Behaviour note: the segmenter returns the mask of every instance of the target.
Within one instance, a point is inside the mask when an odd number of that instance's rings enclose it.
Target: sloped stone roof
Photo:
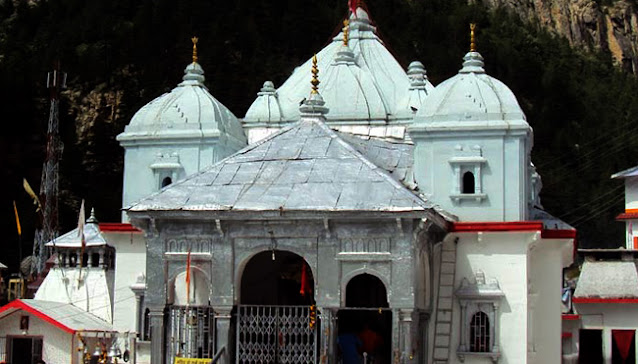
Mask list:
[[[240,151],[210,168],[167,187],[127,208],[128,212],[161,211],[307,211],[332,212],[336,211],[407,212],[422,212],[433,208],[431,204],[417,196],[392,177],[382,168],[373,163],[323,123],[315,119],[302,119],[300,122]]]
[[[338,132],[339,136],[346,141],[373,163],[387,171],[390,175],[410,189],[417,190],[417,185],[414,179],[413,172],[414,157],[413,153],[414,149],[414,145],[401,140],[395,142],[380,138],[370,137],[362,137],[347,133]]]
[[[638,273],[635,261],[585,261],[579,279],[574,295],[575,298],[638,298]]]

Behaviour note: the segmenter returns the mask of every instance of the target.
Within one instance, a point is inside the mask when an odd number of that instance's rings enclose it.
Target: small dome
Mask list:
[[[427,78],[427,74],[424,65],[418,61],[412,61],[408,67],[407,74],[410,81],[410,86],[406,101],[402,108],[404,112],[406,112],[412,115],[420,109],[428,96],[434,89],[434,87]]]
[[[185,68],[182,82],[170,92],[158,97],[140,109],[133,117],[123,133],[118,136],[118,140],[142,139],[146,138],[171,137],[187,138],[192,137],[208,137],[220,135],[232,139],[231,144],[246,144],[246,139],[240,123],[231,111],[209,93],[203,82],[205,81],[204,71],[198,63],[193,62]]]
[[[246,122],[278,122],[282,121],[282,115],[281,110],[277,96],[276,90],[272,81],[266,81],[258,94],[257,98],[250,107],[247,112],[245,118]]]
[[[417,114],[416,122],[464,122],[503,121],[509,124],[520,123],[527,125],[524,114],[513,92],[502,82],[485,74],[483,58],[478,52],[470,52],[465,55],[463,66],[459,73],[434,88]]]

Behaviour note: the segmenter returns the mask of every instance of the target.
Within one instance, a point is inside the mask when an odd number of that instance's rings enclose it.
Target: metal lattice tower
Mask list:
[[[40,201],[42,206],[40,227],[36,230],[34,239],[33,254],[35,261],[32,267],[32,272],[41,273],[44,269],[48,255],[45,246],[46,243],[55,239],[58,235],[58,196],[59,174],[59,163],[63,149],[63,145],[60,139],[59,132],[59,113],[58,108],[60,91],[66,87],[66,73],[61,72],[58,64],[55,70],[47,74],[47,86],[50,91],[50,109],[47,132],[46,153],[45,161],[43,165],[39,195]]]

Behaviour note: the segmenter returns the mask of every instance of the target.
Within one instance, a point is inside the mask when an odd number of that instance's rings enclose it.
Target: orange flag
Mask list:
[[[13,204],[14,210],[16,222],[18,235],[21,236],[21,226],[17,209],[16,204],[14,199]]]

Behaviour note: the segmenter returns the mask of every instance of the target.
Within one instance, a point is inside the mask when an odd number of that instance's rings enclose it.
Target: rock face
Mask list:
[[[567,38],[574,47],[583,47],[590,50],[600,49],[611,53],[616,63],[628,72],[636,73],[638,69],[638,11],[634,0],[487,0],[478,0],[490,8],[496,8],[502,6],[511,10],[523,19],[536,23]]]

